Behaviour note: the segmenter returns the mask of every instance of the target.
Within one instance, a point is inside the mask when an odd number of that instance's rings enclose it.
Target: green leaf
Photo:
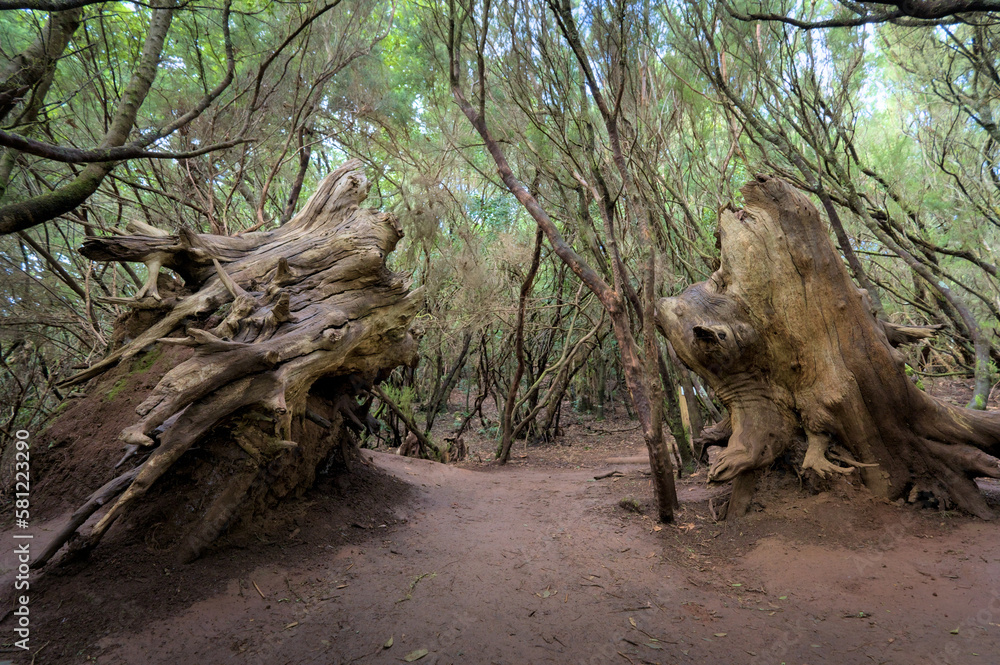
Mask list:
[[[392,647],[393,645],[394,640],[393,636],[389,636],[391,637],[383,644],[383,649],[388,649]]]
[[[404,659],[405,662],[413,662],[422,658],[430,652],[426,649],[418,649],[406,655]]]

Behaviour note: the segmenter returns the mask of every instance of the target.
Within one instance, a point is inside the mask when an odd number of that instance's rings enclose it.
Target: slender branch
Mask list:
[[[742,21],[772,21],[784,23],[804,30],[847,27],[855,27],[871,24],[891,22],[906,26],[924,26],[958,22],[957,14],[985,13],[1000,11],[1000,0],[919,0],[877,1],[872,0],[863,4],[883,5],[887,8],[874,11],[859,11],[857,4],[840,3],[857,15],[816,21],[799,19],[782,14],[772,13],[742,13],[727,2],[722,3],[728,13],[735,18]]]
[[[251,110],[255,108],[258,100],[261,86],[266,72],[269,67],[277,57],[299,34],[320,17],[340,4],[343,0],[334,0],[321,8],[305,19],[264,61],[258,69],[254,85],[254,89],[249,107]]]
[[[82,298],[86,298],[87,296],[85,291],[79,284],[48,251],[27,234],[19,231],[18,236],[36,252],[45,259],[51,269],[62,281]]]
[[[237,139],[207,146],[192,151],[174,152],[151,151],[145,149],[146,138],[126,145],[108,148],[87,150],[50,144],[0,129],[0,146],[6,147],[47,159],[65,163],[110,163],[139,158],[162,159],[187,159],[251,142],[253,139]]]

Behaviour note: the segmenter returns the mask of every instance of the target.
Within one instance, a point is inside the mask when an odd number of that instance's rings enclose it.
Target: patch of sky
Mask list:
[[[417,93],[412,100],[411,105],[417,133],[422,136],[430,135],[431,131],[424,119],[427,111],[425,100],[421,94]]]
[[[182,70],[186,68],[186,65],[184,61],[181,57],[174,55],[169,55],[160,59],[160,67],[167,69]]]

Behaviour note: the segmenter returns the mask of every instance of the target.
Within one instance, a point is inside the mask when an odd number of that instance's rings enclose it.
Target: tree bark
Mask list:
[[[680,296],[659,301],[657,323],[684,362],[707,381],[729,410],[731,432],[726,449],[708,473],[711,481],[737,480],[744,496],[751,491],[754,470],[766,468],[785,451],[801,445],[805,450],[802,467],[822,476],[859,471],[864,484],[878,497],[927,502],[932,496],[942,507],[954,506],[985,519],[993,514],[974,481],[976,477],[1000,477],[1000,413],[969,410],[948,405],[920,391],[904,376],[904,359],[894,346],[931,333],[931,329],[908,330],[877,320],[867,296],[851,280],[815,208],[803,194],[778,178],[759,176],[743,188],[745,210],[724,209],[719,220],[722,243],[721,267],[707,281],[691,286]],[[729,506],[745,508],[750,502],[743,496]],[[828,454],[849,466],[833,464]]]

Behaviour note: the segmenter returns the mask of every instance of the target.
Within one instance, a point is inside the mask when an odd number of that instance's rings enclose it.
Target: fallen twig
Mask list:
[[[624,428],[614,429],[607,429],[595,427],[587,425],[587,429],[591,430],[593,432],[605,434],[611,434],[625,432],[629,431],[633,431],[639,428],[641,424],[636,424],[636,425]]]

